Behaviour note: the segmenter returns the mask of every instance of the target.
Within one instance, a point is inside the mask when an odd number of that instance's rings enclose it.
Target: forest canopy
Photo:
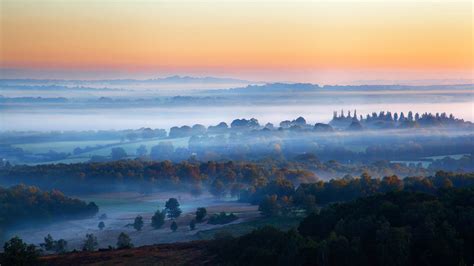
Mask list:
[[[215,239],[211,248],[225,265],[470,265],[474,259],[472,251],[474,247],[474,188],[466,189],[444,189],[433,195],[424,193],[399,191],[362,198],[346,203],[333,204],[324,208],[318,213],[311,214],[302,221],[297,229],[284,232],[271,227],[265,227],[238,238]]]
[[[8,188],[0,187],[0,230],[8,227],[21,225],[25,223],[37,222],[45,222],[63,219],[67,219],[84,218],[94,216],[98,211],[98,206],[93,202],[87,203],[81,200],[68,197],[58,190],[53,190],[49,192],[43,191],[36,187],[23,185],[18,185]]]

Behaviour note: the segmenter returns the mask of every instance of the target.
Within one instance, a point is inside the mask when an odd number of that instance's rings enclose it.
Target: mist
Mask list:
[[[40,245],[47,235],[67,241],[69,250],[81,250],[87,233],[96,236],[99,249],[109,249],[117,244],[117,235],[125,231],[135,246],[209,239],[221,227],[251,223],[262,219],[262,203],[271,196],[286,193],[295,197],[297,191],[315,184],[330,189],[335,182],[350,183],[368,177],[380,183],[388,177],[399,179],[425,178],[438,185],[439,171],[455,171],[462,174],[474,171],[473,85],[413,86],[320,86],[313,84],[263,84],[244,81],[207,78],[174,77],[166,80],[59,81],[3,80],[0,101],[0,183],[5,194],[21,195],[14,186],[22,184],[20,191],[32,197],[39,197],[45,193],[58,200],[50,205],[68,206],[63,210],[75,210],[76,206],[91,206],[99,210],[94,214],[83,212],[72,216],[47,208],[30,219],[6,223],[0,236],[5,240],[17,235],[28,243]],[[164,210],[166,200],[176,197],[183,213],[179,217],[167,217],[161,228],[153,228],[151,221],[156,212]],[[198,207],[206,207],[208,214],[204,222],[198,223],[195,230],[190,228]],[[208,222],[231,213],[234,218],[214,224]],[[285,197],[279,206],[302,204]],[[139,216],[143,218],[144,227],[136,230],[133,225]],[[29,214],[17,213],[12,208],[13,216],[23,217]],[[454,176],[454,186],[464,185]],[[179,228],[174,232],[171,225],[174,220]],[[407,181],[407,187],[422,188]]]

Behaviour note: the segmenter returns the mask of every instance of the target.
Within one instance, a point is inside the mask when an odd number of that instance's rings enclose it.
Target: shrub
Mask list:
[[[117,248],[120,249],[124,249],[133,248],[133,243],[132,245],[131,240],[129,236],[123,232],[122,231],[118,237],[117,244]]]
[[[224,213],[226,212],[222,212],[219,214],[215,214],[210,217],[208,221],[208,224],[226,224],[234,221],[238,219],[238,217],[232,213],[228,214]]]

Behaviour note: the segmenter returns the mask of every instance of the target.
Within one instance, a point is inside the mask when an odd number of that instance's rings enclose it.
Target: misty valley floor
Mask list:
[[[186,193],[176,193],[168,192],[143,196],[136,193],[111,193],[95,195],[83,199],[95,201],[99,206],[99,215],[103,213],[107,214],[108,218],[103,220],[106,226],[104,230],[99,230],[98,225],[100,221],[97,216],[92,218],[86,219],[56,222],[46,225],[35,225],[7,232],[7,238],[17,235],[29,243],[39,244],[43,242],[46,235],[51,234],[55,239],[62,238],[68,241],[68,250],[81,250],[86,234],[94,234],[98,240],[99,248],[105,248],[116,245],[118,235],[123,231],[131,237],[133,245],[137,246],[197,240],[201,238],[199,232],[211,230],[225,226],[254,220],[260,217],[257,206],[234,201],[216,200],[208,195],[195,198]],[[155,211],[164,207],[164,202],[171,197],[178,197],[184,214],[176,220],[179,229],[174,233],[170,229],[171,220],[167,220],[164,226],[160,229],[153,229],[150,224],[151,217]],[[221,212],[233,212],[240,218],[232,223],[222,225],[211,225],[206,222],[198,223],[192,232],[189,228],[189,224],[197,207],[206,207],[208,215]],[[141,215],[144,220],[144,226],[140,232],[129,226],[137,215]]]

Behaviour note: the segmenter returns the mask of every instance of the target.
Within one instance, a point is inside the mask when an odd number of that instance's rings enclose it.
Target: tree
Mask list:
[[[390,227],[387,222],[376,231],[377,255],[377,259],[380,265],[391,265],[395,266],[400,265],[408,265],[409,254],[410,250],[410,242],[411,236],[406,228],[400,228]]]
[[[44,239],[44,243],[40,244],[40,246],[44,248],[47,251],[53,251],[57,253],[62,253],[66,252],[67,248],[67,241],[63,240],[65,239],[60,239],[56,241],[54,240],[50,234],[48,234]]]
[[[190,226],[190,230],[195,230],[196,225],[196,221],[197,220],[193,219],[190,221],[189,228]]]
[[[178,228],[178,226],[176,222],[174,221],[173,221],[170,226],[170,228],[174,233]]]
[[[40,244],[41,248],[42,247],[47,251],[52,251],[54,248],[54,240],[50,234],[48,234],[44,239],[44,243]]]
[[[144,145],[142,145],[138,147],[136,151],[136,155],[139,156],[146,156],[148,151],[147,150],[146,146]]]
[[[120,249],[124,249],[133,248],[133,243],[132,245],[131,240],[129,236],[123,232],[122,231],[118,237],[117,244],[117,248]]]
[[[0,258],[1,258],[0,263],[3,265],[38,265],[38,260],[39,253],[34,245],[29,245],[25,243],[18,237],[12,237],[9,241],[5,242],[4,247],[3,245],[4,250]]]
[[[163,211],[157,210],[154,215],[153,215],[151,220],[151,224],[154,229],[158,229],[162,227],[164,225],[165,221],[165,217],[166,213],[164,209]]]
[[[206,208],[202,207],[198,207],[200,208],[197,208],[197,210],[195,214],[196,216],[196,222],[202,222],[202,221],[207,214],[207,212]]]
[[[86,234],[86,239],[84,242],[83,247],[83,251],[94,251],[98,246],[97,238],[92,234]]]
[[[63,239],[60,239],[55,242],[55,247],[54,249],[56,253],[65,253],[67,250],[67,241]]]
[[[141,231],[142,228],[144,223],[143,224],[143,220],[142,215],[141,217],[140,215],[136,217],[133,224],[134,229],[138,230],[136,231]]]
[[[161,142],[157,145],[152,147],[150,153],[150,155],[151,159],[155,160],[168,159],[173,155],[174,149],[172,142]]]
[[[127,154],[124,149],[120,147],[115,147],[117,148],[112,148],[111,152],[111,156],[112,160],[119,160],[123,159],[127,157]]]
[[[175,198],[170,198],[165,204],[165,206],[168,218],[172,218],[173,219],[178,218],[181,214],[182,212],[180,208],[179,207],[180,205],[177,199]]]
[[[102,220],[100,223],[99,221],[98,228],[101,230],[103,230],[105,226],[104,222]]]
[[[76,155],[77,155],[83,152],[83,151],[80,147],[76,147],[73,151],[73,154]]]

